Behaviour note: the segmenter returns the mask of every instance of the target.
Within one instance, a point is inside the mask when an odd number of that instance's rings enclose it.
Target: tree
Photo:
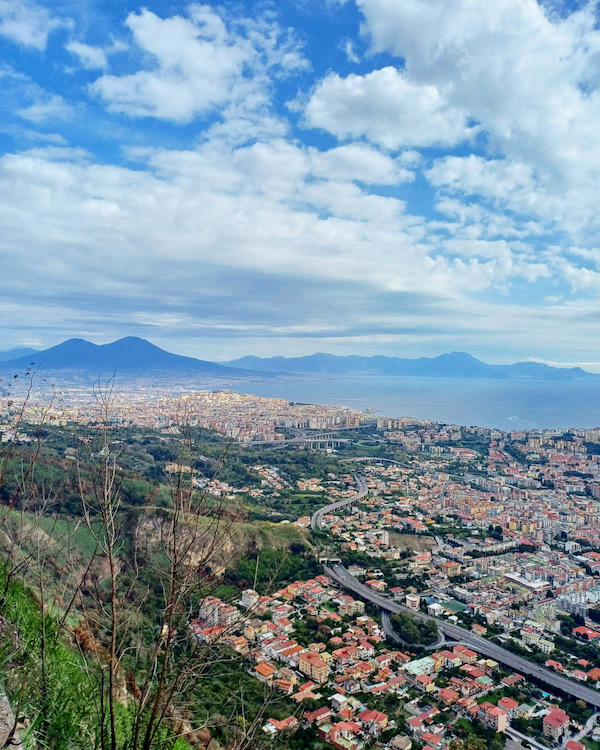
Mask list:
[[[414,645],[428,645],[435,642],[438,637],[438,630],[437,625],[434,620],[420,620],[405,612],[397,614],[392,614],[390,619],[394,628],[398,634],[406,643]]]
[[[113,439],[111,413],[114,378],[94,389],[98,412],[96,440],[88,440],[77,463],[76,478],[80,517],[72,525],[52,511],[59,491],[35,480],[49,407],[37,411],[38,440],[17,457],[15,438],[0,453],[0,484],[5,502],[0,515],[0,532],[9,543],[0,545],[0,623],[9,623],[16,635],[0,642],[0,657],[9,667],[0,675],[1,685],[11,702],[15,715],[12,737],[18,720],[26,717],[32,742],[58,750],[155,750],[181,750],[205,738],[209,724],[229,728],[228,745],[238,750],[261,745],[255,737],[274,698],[267,693],[254,703],[258,710],[246,715],[244,690],[232,684],[211,716],[199,719],[192,709],[200,684],[231,668],[239,672],[239,657],[222,645],[233,624],[214,642],[200,643],[189,626],[202,602],[214,592],[229,561],[238,552],[231,540],[241,520],[230,513],[223,497],[215,498],[196,488],[195,473],[183,468],[196,465],[197,448],[183,414],[178,455],[179,471],[172,475],[167,507],[156,507],[151,496],[126,508],[125,473],[119,461],[121,446]],[[14,434],[28,417],[33,381],[14,417]],[[86,530],[91,542],[85,558],[72,542],[73,533]],[[61,572],[51,582],[48,574],[54,565]],[[216,467],[217,473],[226,457],[225,451]]]

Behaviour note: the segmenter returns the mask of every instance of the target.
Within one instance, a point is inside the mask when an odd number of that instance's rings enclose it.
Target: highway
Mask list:
[[[368,489],[366,479],[361,475],[355,475],[355,479],[357,483],[357,492],[351,497],[330,504],[321,508],[315,512],[311,518],[310,525],[312,529],[320,529],[323,517],[329,513],[336,511],[344,507],[352,504],[360,500],[368,494]]]
[[[419,619],[434,620],[439,629],[448,640],[462,643],[485,657],[490,658],[522,674],[542,681],[549,686],[561,690],[575,698],[583,700],[596,708],[600,708],[600,692],[570,680],[553,671],[538,665],[460,627],[408,608],[382,596],[360,582],[340,563],[330,563],[323,566],[327,575],[341,586],[377,606],[392,613],[408,612]],[[328,510],[332,507],[326,506]]]
[[[323,566],[327,575],[341,586],[386,611],[393,613],[408,612],[419,619],[435,621],[441,634],[449,641],[461,643],[477,652],[527,676],[537,679],[578,699],[583,700],[595,708],[600,708],[600,692],[579,683],[570,680],[551,670],[536,664],[461,627],[408,608],[379,594],[359,581],[340,563],[331,562]],[[311,529],[320,529],[324,515],[334,512],[359,500],[368,494],[366,479],[361,475],[356,475],[357,491],[352,497],[326,505],[315,512],[311,518]]]
[[[414,467],[408,464],[392,459],[385,458],[373,456],[364,456],[362,457],[355,457],[344,459],[342,459],[341,463],[366,463],[370,462],[379,463],[385,463],[395,465],[400,467],[414,470]]]

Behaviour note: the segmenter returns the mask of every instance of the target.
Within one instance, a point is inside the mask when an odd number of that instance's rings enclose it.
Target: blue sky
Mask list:
[[[307,0],[207,3],[111,0],[0,0],[0,78],[4,102],[0,116],[0,256],[2,349],[20,345],[49,346],[76,335],[101,343],[125,335],[141,335],[173,351],[209,359],[224,359],[245,354],[378,353],[419,356],[460,349],[498,363],[528,358],[559,363],[580,363],[600,371],[597,343],[600,320],[600,37],[597,2],[560,3],[529,0]]]

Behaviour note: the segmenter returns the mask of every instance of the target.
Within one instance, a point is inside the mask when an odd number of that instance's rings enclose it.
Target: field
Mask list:
[[[418,535],[390,532],[390,544],[395,547],[411,550],[415,552],[425,551],[429,550],[435,546],[435,539],[431,536]]]

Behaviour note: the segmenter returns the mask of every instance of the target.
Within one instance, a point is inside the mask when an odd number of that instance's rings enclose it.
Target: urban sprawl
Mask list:
[[[205,391],[183,396],[146,398],[116,394],[110,417],[116,427],[142,426],[175,435],[183,423],[215,431],[251,448],[269,447],[270,462],[256,460],[250,468],[255,484],[240,486],[215,479],[198,478],[210,491],[236,499],[245,495],[264,502],[291,490],[321,497],[326,510],[316,521],[307,511],[288,522],[304,530],[325,566],[322,573],[268,592],[245,589],[234,602],[208,595],[190,626],[201,643],[221,643],[244,657],[245,671],[298,707],[283,718],[268,718],[262,731],[277,738],[310,726],[320,741],[343,750],[380,746],[399,750],[452,748],[471,730],[491,744],[494,735],[521,747],[599,750],[600,746],[600,602],[600,430],[500,430],[441,424],[409,418],[388,419],[342,407],[300,404],[225,391]],[[445,635],[443,623],[458,625],[468,633],[565,679],[558,691],[543,677],[535,679],[457,639]],[[273,458],[273,450],[322,451],[339,458],[340,471],[291,480]],[[63,393],[44,414],[48,422],[94,424],[96,406]],[[399,605],[397,615],[386,612],[329,573],[341,565],[361,586]],[[14,439],[8,394],[0,399],[3,441]],[[578,697],[578,685],[599,692],[596,705]],[[46,407],[31,401],[29,417],[31,421]],[[23,427],[20,440],[31,438]]]

